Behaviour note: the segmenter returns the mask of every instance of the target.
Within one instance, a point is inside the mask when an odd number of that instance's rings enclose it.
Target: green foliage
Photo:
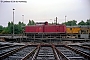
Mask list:
[[[14,26],[14,32],[15,34],[19,34],[22,33],[22,27],[16,24]]]
[[[85,22],[83,20],[77,24],[80,25],[90,25],[90,19],[86,19],[88,20]]]
[[[12,34],[13,32],[13,22],[8,22],[8,26],[7,29],[9,34]],[[6,30],[5,29],[5,31],[6,31]]]
[[[35,25],[35,22],[33,20],[29,20],[29,23],[26,25]]]
[[[26,26],[26,24],[24,24],[24,23],[19,21],[18,24],[18,25],[22,27],[22,26]]]
[[[31,24],[31,25],[35,25],[35,23],[32,19]]]
[[[90,19],[87,19],[87,21],[85,23],[82,19],[77,25],[77,21],[75,20],[70,21],[62,23],[63,24],[65,24],[67,26],[71,26],[82,25],[90,25]]]
[[[76,25],[77,21],[75,20],[71,20],[73,21],[69,21],[61,24],[64,24],[68,26],[76,26],[77,24]]]
[[[4,30],[0,33],[3,34],[9,34],[9,31],[7,26],[5,29],[4,27]]]
[[[90,25],[90,19],[87,19],[86,25]]]
[[[6,27],[0,26],[0,34],[12,34],[13,32],[13,22],[8,22],[8,26]],[[23,32],[24,28],[24,26],[26,26],[26,24],[24,24],[24,23],[19,21],[18,24],[14,24],[14,34],[21,34]],[[28,26],[29,25],[35,25],[35,22],[33,20],[29,20]]]
[[[22,22],[18,22],[18,24],[14,24],[14,33],[17,34],[21,34],[23,31],[23,27],[27,24],[25,24]],[[8,26],[4,28],[2,32],[0,32],[2,34],[12,34],[13,32],[13,22],[8,22]],[[1,25],[0,30],[2,27]]]
[[[86,24],[82,19],[82,21],[77,24],[79,25],[86,25]]]
[[[28,21],[30,22],[26,25],[31,25],[31,20]]]
[[[0,26],[0,33],[3,31],[4,27],[2,26]]]

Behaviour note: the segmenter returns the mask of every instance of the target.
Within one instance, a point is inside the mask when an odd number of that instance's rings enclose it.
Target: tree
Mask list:
[[[8,27],[5,27],[3,31],[2,30],[1,34],[9,34],[9,32]]]
[[[13,33],[13,22],[8,22],[8,26],[7,29],[10,35],[11,34]]]
[[[90,19],[87,19],[86,25],[90,25]]]
[[[29,23],[26,25],[35,25],[35,22],[33,20],[29,20]]]
[[[0,30],[1,32],[0,32],[1,34],[12,34],[12,31],[14,31],[12,30],[13,29],[13,22],[8,22],[8,26],[7,27],[4,27],[2,26],[2,28],[0,28]],[[1,30],[2,30],[2,31]]]
[[[27,25],[22,22],[22,27],[25,26]]]
[[[63,24],[67,25],[68,26],[73,26],[78,25],[76,23],[78,22],[75,20],[71,20],[73,21],[70,21],[62,23]]]
[[[74,20],[71,22],[72,26],[76,26],[77,24],[76,25],[77,21]]]
[[[35,25],[35,23],[32,19],[31,24],[31,25]]]
[[[22,26],[22,24],[19,20],[18,25],[21,26]]]
[[[31,20],[28,21],[30,22],[26,25],[31,25]]]
[[[0,26],[0,34],[2,32],[4,28],[2,27],[4,26]]]
[[[82,19],[82,21],[77,24],[79,25],[86,25],[86,24]]]
[[[21,26],[20,26],[17,24],[14,25],[15,29],[14,27],[14,32],[15,34],[19,34],[22,33],[22,29]]]
[[[9,23],[8,21],[8,28],[11,24],[10,21]]]

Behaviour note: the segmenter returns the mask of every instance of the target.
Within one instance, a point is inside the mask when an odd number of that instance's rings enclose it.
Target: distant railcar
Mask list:
[[[66,33],[72,34],[76,34],[80,33],[81,28],[77,26],[67,26],[66,31],[68,32]]]
[[[89,34],[90,32],[90,26],[83,26],[79,27],[81,28],[81,34]]]

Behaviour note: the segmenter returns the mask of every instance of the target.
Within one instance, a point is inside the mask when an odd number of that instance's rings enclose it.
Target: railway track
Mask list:
[[[47,44],[40,44],[38,45],[13,45],[6,47],[5,47],[1,49],[0,48],[0,52],[1,56],[0,54],[0,60],[89,60],[90,58],[90,56],[86,53],[89,53],[90,52],[90,50],[87,50],[89,49],[81,46],[80,45],[78,49],[78,47],[74,46],[74,47],[71,45],[67,46],[65,45],[61,45]],[[79,49],[84,49],[86,49],[81,51],[81,50],[79,52]],[[89,52],[85,52],[85,51],[89,51]],[[83,48],[80,48],[81,47]]]
[[[7,46],[6,48],[6,46],[2,48],[0,48],[0,56],[4,55],[4,54],[8,53],[13,50],[18,48],[22,46],[19,45],[14,45],[10,46]]]
[[[74,51],[70,49],[63,45],[59,45],[61,46],[56,46],[57,52],[58,50],[60,60],[89,60],[83,56],[82,56]]]
[[[9,46],[6,44],[0,44],[0,47]]]
[[[8,47],[13,45],[7,44],[0,44],[0,49],[4,47]]]
[[[19,49],[15,52],[6,58],[2,60],[24,60],[22,59],[26,58],[27,55],[33,51],[36,47],[37,46],[31,46],[27,45],[29,46],[24,46],[23,48]]]
[[[83,47],[86,47],[90,49],[90,45],[83,45]]]
[[[90,49],[82,46],[76,45],[68,45],[73,48],[86,54],[89,56],[90,56]]]
[[[27,60],[57,60],[58,58],[57,59],[56,53],[53,48],[52,45],[39,45],[35,52],[35,53],[30,56],[29,57]]]
[[[36,58],[36,60],[44,60],[42,59],[47,60],[55,60],[54,54],[53,51],[51,47],[41,47]]]

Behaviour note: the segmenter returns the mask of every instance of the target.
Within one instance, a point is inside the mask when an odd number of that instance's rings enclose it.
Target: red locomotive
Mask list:
[[[46,23],[43,23],[43,25],[38,25],[26,26],[25,29],[25,33],[66,33],[66,26],[64,25],[59,24],[57,25],[49,25],[48,22],[44,22]]]
[[[51,41],[52,39],[52,41],[56,40],[60,40],[60,38],[64,38],[65,36],[66,30],[66,26],[61,24],[53,25],[55,24],[51,25],[47,23],[49,22],[44,22],[46,23],[41,24],[43,23],[39,23],[38,25],[26,26],[25,29],[25,35],[28,36],[28,40],[31,40],[39,42],[40,41]]]

